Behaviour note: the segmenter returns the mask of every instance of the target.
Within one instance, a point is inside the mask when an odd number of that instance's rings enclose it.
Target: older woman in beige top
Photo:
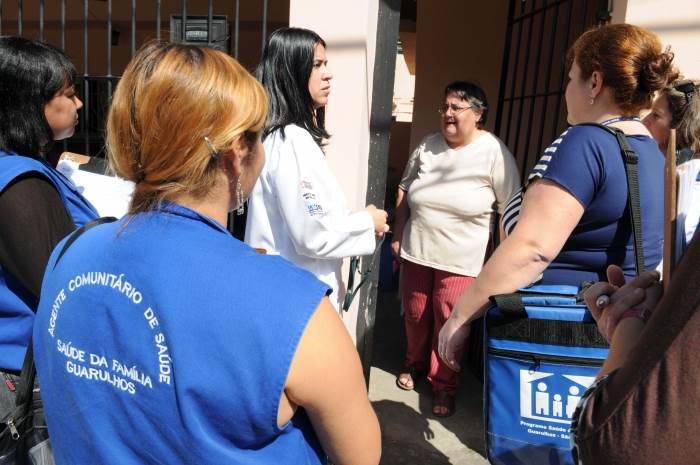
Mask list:
[[[446,86],[444,103],[440,107],[442,132],[428,135],[411,155],[398,190],[394,239],[391,245],[393,253],[402,260],[402,287],[407,343],[405,369],[397,379],[398,388],[413,390],[416,376],[427,371],[434,392],[432,412],[437,416],[448,416],[453,413],[457,377],[437,355],[437,335],[450,314],[457,298],[480,273],[490,236],[493,214],[501,213],[507,201],[521,183],[515,161],[503,142],[483,128],[487,118],[487,99],[482,89],[469,82],[457,81]]]

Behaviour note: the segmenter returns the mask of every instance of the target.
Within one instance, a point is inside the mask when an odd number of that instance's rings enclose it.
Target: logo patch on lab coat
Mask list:
[[[311,181],[307,179],[302,179],[300,182],[301,194],[305,204],[308,214],[313,217],[319,216],[320,217],[325,216],[325,212],[322,205],[316,200],[316,196],[313,190],[313,185]]]

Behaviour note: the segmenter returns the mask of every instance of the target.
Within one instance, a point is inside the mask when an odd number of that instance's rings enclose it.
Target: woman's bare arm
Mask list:
[[[475,282],[461,295],[450,317],[440,332],[439,351],[445,362],[455,370],[459,370],[459,362],[454,358],[468,333],[468,323],[482,314],[487,305],[490,296],[510,292],[529,284],[538,277],[558,254],[573,230],[583,216],[584,207],[573,195],[556,183],[546,180],[539,180],[528,187],[524,198],[519,220],[512,234],[502,242],[485,265]]]
[[[284,393],[292,403],[304,407],[326,452],[335,465],[374,465],[378,463],[381,453],[381,441],[379,423],[368,399],[361,364],[356,350],[345,328],[328,299],[324,298],[306,328],[292,362]]]

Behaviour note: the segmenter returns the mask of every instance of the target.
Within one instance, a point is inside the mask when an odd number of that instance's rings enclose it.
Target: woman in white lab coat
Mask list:
[[[343,257],[371,254],[375,247],[375,238],[388,230],[386,212],[369,204],[364,210],[353,213],[348,211],[342,190],[328,165],[322,148],[325,140],[329,138],[324,126],[325,107],[328,101],[332,76],[327,66],[325,42],[314,31],[298,28],[282,28],[274,32],[267,41],[257,73],[269,96],[270,110],[263,134],[266,162],[257,184],[250,196],[245,238],[247,243],[268,253],[280,255],[314,274],[332,289],[331,302],[339,309],[341,281],[340,273]]]

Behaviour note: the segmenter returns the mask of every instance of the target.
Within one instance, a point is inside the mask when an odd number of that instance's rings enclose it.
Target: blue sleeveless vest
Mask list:
[[[6,274],[0,265],[0,319],[4,322],[0,326],[0,368],[19,371],[21,368],[34,318],[33,307],[37,304],[29,293],[16,279]],[[68,179],[44,162],[15,154],[10,154],[0,151],[0,193],[16,178],[26,173],[33,172],[39,173],[49,180],[56,188],[67,210],[78,227],[99,216],[93,206],[82,196],[78,190]],[[12,221],[12,219],[3,218],[2,221]]]
[[[312,428],[302,409],[282,429],[277,426],[278,406],[294,354],[305,327],[328,289],[316,278],[279,257],[260,255],[233,237],[216,222],[181,206],[166,203],[160,210],[124,218],[118,222],[97,226],[83,234],[72,244],[55,268],[57,246],[47,268],[34,329],[35,357],[56,463],[145,464],[157,463],[266,464],[318,464],[326,461]]]

